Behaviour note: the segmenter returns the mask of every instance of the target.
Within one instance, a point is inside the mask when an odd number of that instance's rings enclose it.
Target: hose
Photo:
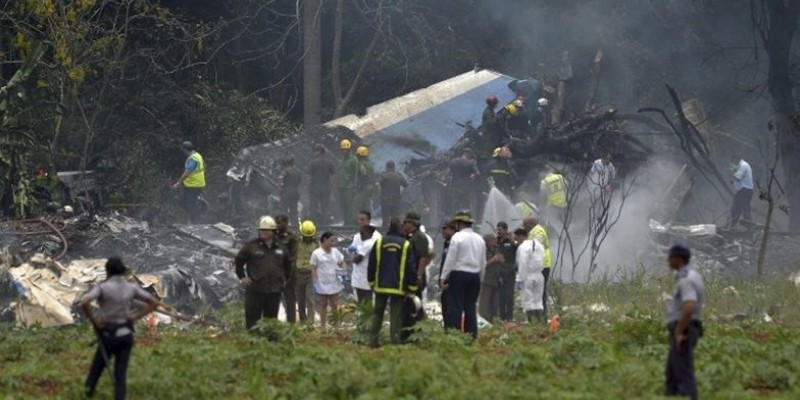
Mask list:
[[[50,222],[43,218],[40,221],[46,225],[51,228],[52,231],[56,233],[56,234],[62,242],[63,248],[61,252],[58,256],[54,257],[54,260],[58,260],[62,258],[68,252],[69,248],[68,242],[64,236],[59,229]]]

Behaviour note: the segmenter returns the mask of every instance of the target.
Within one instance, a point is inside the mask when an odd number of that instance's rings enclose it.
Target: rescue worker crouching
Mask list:
[[[390,308],[390,333],[391,343],[398,344],[402,342],[402,331],[405,326],[405,309],[404,305],[405,297],[412,294],[417,290],[418,279],[416,260],[412,245],[404,236],[402,224],[399,218],[392,218],[387,233],[383,237],[376,239],[369,257],[368,270],[368,279],[375,295],[374,317],[370,334],[370,345],[376,348],[379,344],[379,336],[383,321],[384,314],[388,304]]]
[[[245,328],[250,329],[262,318],[277,319],[282,293],[286,283],[291,278],[292,264],[288,250],[277,242],[276,238],[277,224],[271,216],[262,216],[258,225],[259,237],[247,243],[237,254],[234,261],[237,276],[245,289],[244,305],[245,309]]]

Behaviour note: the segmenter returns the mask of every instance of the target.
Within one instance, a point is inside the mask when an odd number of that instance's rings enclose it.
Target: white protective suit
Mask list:
[[[522,292],[522,306],[524,311],[543,310],[544,277],[542,273],[544,264],[544,246],[537,240],[529,240],[524,241],[517,249],[516,258],[518,269],[518,276],[523,285]]]
[[[381,237],[381,235],[376,228],[371,238],[362,241],[360,233],[355,234],[351,245],[356,247],[356,253],[365,256],[361,263],[353,263],[352,278],[351,284],[355,288],[363,290],[371,290],[368,280],[367,271],[371,250],[376,240]]]

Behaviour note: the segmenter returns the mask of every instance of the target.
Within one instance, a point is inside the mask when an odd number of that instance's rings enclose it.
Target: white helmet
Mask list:
[[[262,216],[259,221],[259,222],[258,226],[259,230],[276,230],[277,226],[275,220],[270,216]]]
[[[538,101],[538,105],[544,107],[549,105],[549,100],[546,98],[540,98]]]

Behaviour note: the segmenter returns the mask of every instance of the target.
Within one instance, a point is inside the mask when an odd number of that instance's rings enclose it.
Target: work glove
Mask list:
[[[355,254],[357,251],[357,247],[355,245],[351,245],[347,248],[347,252],[353,254]]]

